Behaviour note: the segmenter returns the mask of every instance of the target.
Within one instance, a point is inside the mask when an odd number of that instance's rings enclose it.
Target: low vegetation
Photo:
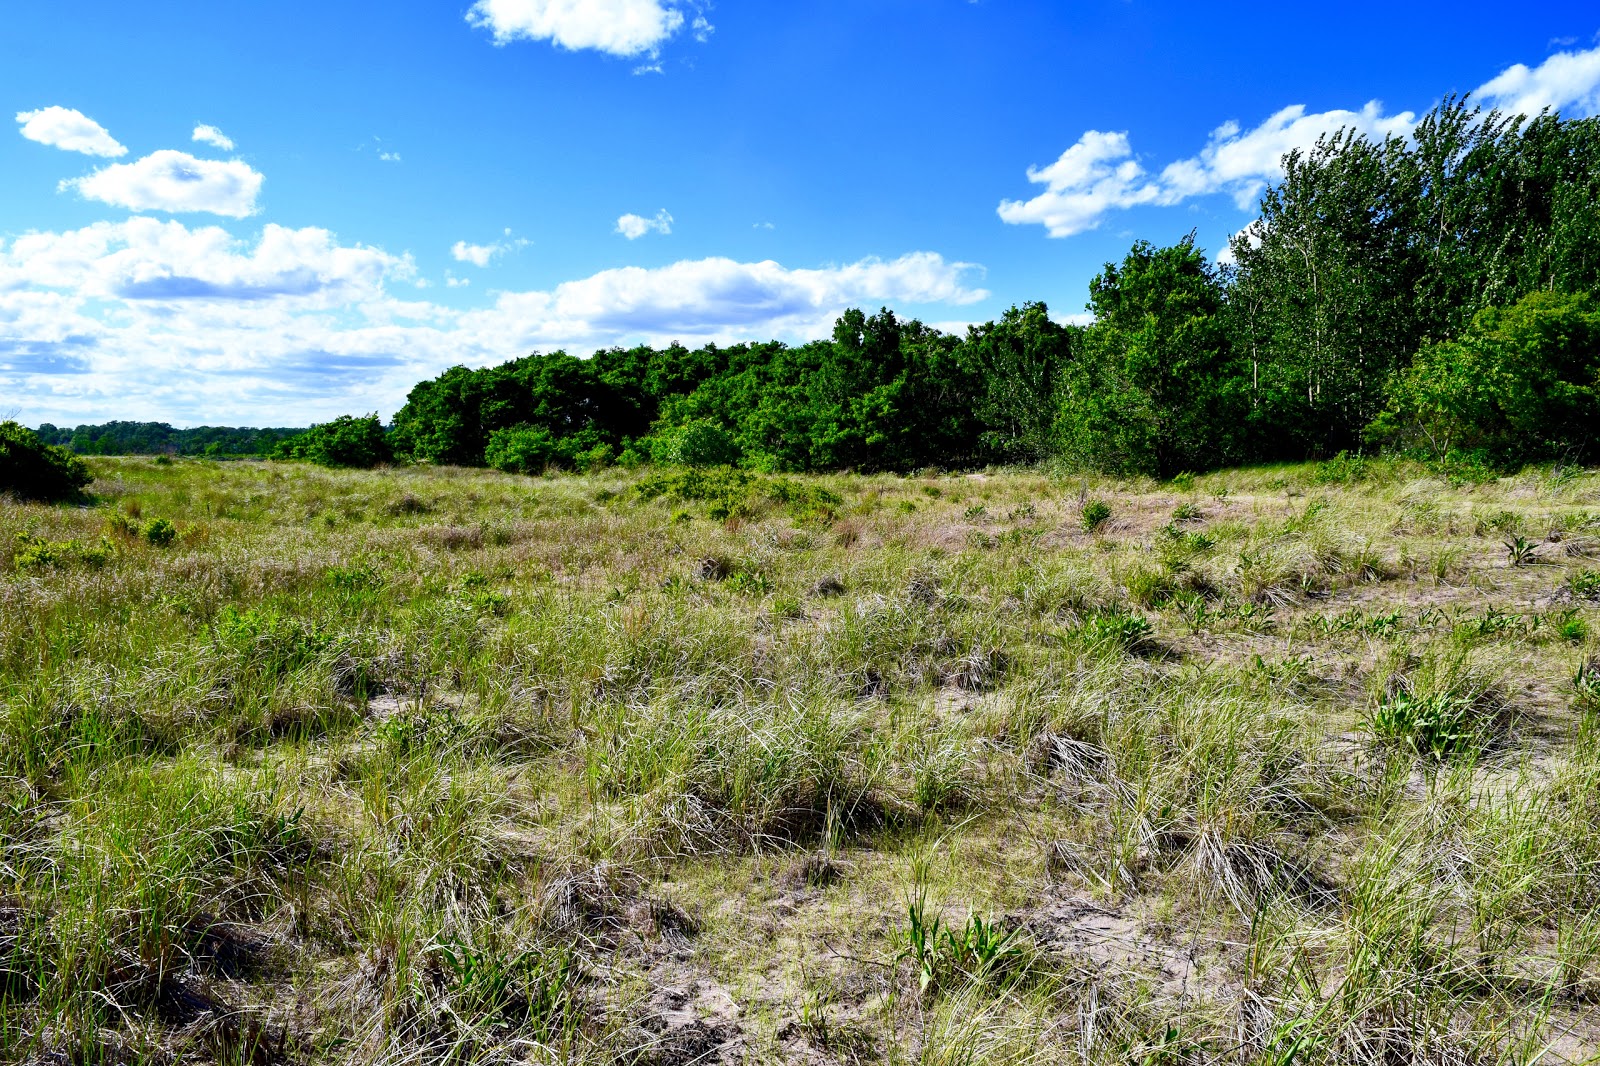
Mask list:
[[[72,504],[0,501],[0,1063],[987,1063],[1518,1064],[1600,1061],[1600,473],[1534,467],[1504,479],[1446,481],[1414,463],[1374,459],[1230,470],[1163,481],[1026,473],[811,476],[675,467],[542,478],[430,465],[355,472],[281,463],[91,458],[88,494]],[[703,433],[673,447],[715,448]]]

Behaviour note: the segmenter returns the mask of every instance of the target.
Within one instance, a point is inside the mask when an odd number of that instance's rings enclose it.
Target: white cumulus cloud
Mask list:
[[[321,305],[378,295],[387,276],[410,276],[415,270],[409,259],[366,247],[340,246],[329,231],[313,227],[292,229],[268,223],[253,247],[242,243],[217,226],[190,228],[179,222],[137,216],[120,223],[102,222],[64,233],[33,233],[15,239],[7,249],[0,249],[0,290],[23,287],[58,290],[93,299],[136,301],[257,301],[285,298],[313,299]]]
[[[1600,113],[1600,46],[1586,51],[1555,53],[1534,69],[1522,64],[1515,64],[1480,87],[1474,95],[1483,103],[1510,114],[1537,115],[1544,107],[1574,117]]]
[[[480,268],[487,267],[492,259],[503,251],[500,245],[479,245],[471,244],[465,241],[457,241],[451,250],[452,257],[459,262],[470,263]]]
[[[417,276],[410,258],[341,243],[326,230],[268,226],[252,241],[238,241],[219,227],[135,217],[61,233],[34,233],[0,245],[0,388],[30,421],[77,422],[122,417],[257,424],[302,424],[353,411],[398,409],[411,385],[454,364],[487,365],[536,350],[563,348],[580,355],[618,344],[813,338],[826,335],[845,306],[969,305],[989,295],[976,285],[982,269],[928,252],[805,269],[716,258],[602,272],[537,291],[498,293],[489,305],[468,311],[393,295],[398,284],[413,288]],[[467,281],[446,274],[445,288],[463,293]]]
[[[77,110],[54,106],[43,109],[17,113],[15,117],[23,136],[36,142],[62,149],[100,157],[119,157],[127,153],[127,149],[113,138],[107,130]]]
[[[614,231],[630,240],[635,240],[651,232],[667,235],[672,232],[671,227],[674,220],[670,213],[662,208],[652,219],[630,213],[620,216],[616,222]]]
[[[1028,181],[1045,189],[1028,200],[1002,200],[997,211],[1006,223],[1043,225],[1051,237],[1067,237],[1097,228],[1111,213],[1142,205],[1173,206],[1194,198],[1225,192],[1242,209],[1248,208],[1268,183],[1282,177],[1281,158],[1293,149],[1309,149],[1320,138],[1346,128],[1374,140],[1411,135],[1417,119],[1412,111],[1388,115],[1376,100],[1357,110],[1308,111],[1302,104],[1283,108],[1250,130],[1230,121],[1214,131],[1197,154],[1151,171],[1140,162],[1126,132],[1088,131],[1049,166],[1028,168]],[[1546,107],[1571,116],[1600,114],[1600,46],[1589,50],[1557,52],[1533,68],[1517,63],[1477,89],[1473,96],[1486,106],[1512,114],[1534,115]]]
[[[1147,204],[1172,206],[1194,197],[1227,192],[1242,210],[1257,198],[1267,183],[1282,175],[1280,159],[1292,149],[1312,147],[1318,138],[1348,127],[1375,139],[1410,133],[1416,121],[1413,112],[1387,115],[1375,100],[1358,111],[1334,110],[1310,114],[1302,104],[1282,109],[1248,131],[1231,121],[1215,130],[1199,153],[1151,173],[1136,159],[1127,132],[1087,131],[1050,166],[1028,168],[1027,180],[1046,189],[1028,201],[1004,200],[997,210],[1003,221],[1014,224],[1041,224],[1051,237],[1066,237],[1097,228],[1111,212]]]
[[[492,33],[497,44],[505,44],[518,39],[547,40],[556,46],[571,50],[591,49],[626,57],[653,53],[684,25],[684,16],[672,3],[659,0],[478,0],[467,14],[469,22]]]
[[[207,144],[224,151],[232,151],[235,146],[233,140],[225,135],[219,128],[205,124],[199,124],[193,129],[192,138],[194,142]]]
[[[238,218],[253,214],[264,177],[243,161],[201,160],[187,153],[169,149],[158,151],[131,163],[109,165],[87,176],[63,182],[63,187],[75,188],[82,197],[137,211],[157,210],[174,213],[203,212]]]

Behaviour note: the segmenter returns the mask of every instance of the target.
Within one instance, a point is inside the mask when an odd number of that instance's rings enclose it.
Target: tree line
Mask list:
[[[1424,117],[1410,136],[1375,140],[1346,129],[1284,157],[1282,178],[1261,195],[1258,219],[1233,238],[1220,266],[1188,237],[1163,248],[1140,241],[1090,283],[1090,326],[1061,325],[1043,303],[1026,303],[957,337],[883,311],[843,313],[829,338],[806,343],[613,348],[582,359],[557,350],[477,370],[459,365],[415,386],[388,427],[376,416],[347,416],[273,444],[274,454],[340,466],[402,461],[482,466],[522,472],[642,463],[741,466],[770,471],[909,470],[1057,460],[1085,469],[1163,477],[1237,463],[1312,459],[1382,447],[1491,470],[1533,461],[1595,462],[1600,409],[1600,118],[1509,117],[1450,98]]]
[[[44,423],[35,431],[43,443],[68,448],[79,455],[188,455],[218,457],[270,456],[281,442],[306,432],[305,427],[281,428],[214,427],[176,428],[164,422],[114,421],[96,425],[84,424],[71,428]]]

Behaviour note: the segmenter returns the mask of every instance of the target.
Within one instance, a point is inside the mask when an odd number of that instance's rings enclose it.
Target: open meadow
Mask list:
[[[1541,468],[1487,483],[1450,484],[1415,464],[1359,460],[1226,471],[1162,482],[999,471],[975,475],[783,477],[682,468],[536,478],[438,466],[339,472],[290,463],[94,459],[90,506],[0,505],[0,1063],[558,1063],[1448,1064],[1600,1062],[1600,473]]]

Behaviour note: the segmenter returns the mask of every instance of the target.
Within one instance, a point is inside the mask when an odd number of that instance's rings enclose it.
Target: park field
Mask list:
[[[294,463],[95,458],[87,506],[0,502],[0,1064],[468,1063],[1313,1064],[1546,1064],[1600,1061],[1600,473],[1544,468],[1499,480],[1454,483],[1417,465],[1361,460],[1225,471],[1158,484],[1023,470],[964,475],[791,477],[677,469],[527,477],[440,466],[337,472]]]

